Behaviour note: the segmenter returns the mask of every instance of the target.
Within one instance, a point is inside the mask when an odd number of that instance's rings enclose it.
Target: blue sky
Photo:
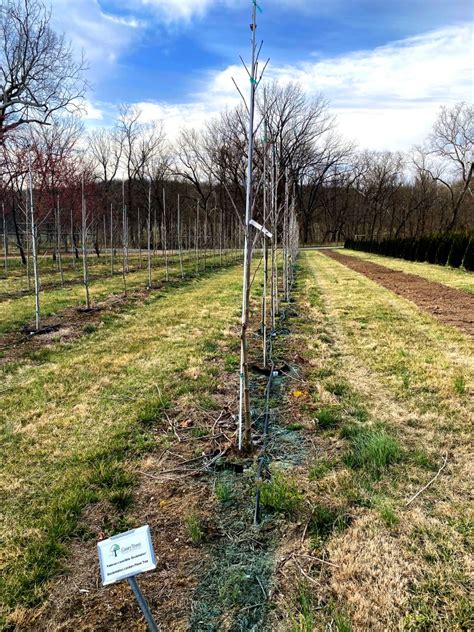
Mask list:
[[[339,119],[341,132],[357,141],[362,147],[404,149],[421,140],[432,124],[440,105],[473,100],[473,10],[471,0],[445,0],[258,0],[263,10],[259,17],[258,35],[263,38],[265,55],[271,58],[268,76],[282,81],[299,80],[309,97],[323,91]],[[116,104],[127,102],[139,104],[144,120],[163,119],[171,136],[183,122],[197,126],[224,107],[238,101],[231,79],[233,75],[246,89],[247,83],[238,64],[238,54],[248,57],[251,0],[52,0],[55,25],[66,33],[77,49],[83,48],[89,60],[92,88],[89,94],[88,125],[108,125]]]

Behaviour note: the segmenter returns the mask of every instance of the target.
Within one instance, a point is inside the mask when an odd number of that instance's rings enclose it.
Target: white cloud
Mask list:
[[[152,102],[139,102],[135,104],[141,112],[140,120],[144,122],[163,121],[165,131],[169,139],[174,140],[183,126],[194,127],[199,128],[203,126],[206,120],[211,114],[204,103],[194,103],[172,104]]]
[[[412,145],[422,141],[429,131],[441,106],[472,100],[473,94],[472,63],[473,49],[471,25],[441,29],[379,47],[373,50],[359,51],[319,61],[307,61],[292,65],[269,68],[267,76],[283,82],[298,81],[308,96],[313,96],[321,92],[330,100],[332,110],[337,114],[341,133],[357,141],[360,146],[376,149],[407,149]],[[240,66],[232,66],[209,75],[205,89],[194,96],[212,113],[238,101],[231,77],[236,78],[244,93],[248,93],[248,78]]]
[[[142,5],[152,7],[158,9],[163,16],[169,21],[187,20],[191,19],[195,14],[201,16],[207,11],[211,5],[215,3],[215,0],[139,0]]]
[[[96,105],[92,104],[92,101],[86,100],[82,105],[81,118],[85,121],[91,121],[96,122],[104,120],[104,113],[102,109]]]
[[[396,42],[368,51],[361,51],[325,60],[272,69],[270,74],[282,81],[299,81],[308,95],[323,92],[338,115],[341,129],[347,136],[354,138],[363,146],[378,148],[405,149],[414,143],[421,141],[430,129],[440,106],[464,100],[472,101],[474,86],[472,76],[472,58],[473,52],[472,25],[446,28]]]
[[[117,17],[109,15],[103,12],[97,0],[52,0],[52,16],[53,24],[60,32],[64,31],[77,51],[83,50],[90,67],[89,76],[94,80],[106,75],[121,53],[128,49],[136,36],[136,31],[144,24],[133,17]]]
[[[267,79],[276,78],[283,82],[298,81],[309,97],[322,92],[330,100],[331,108],[338,116],[340,131],[364,148],[402,150],[408,149],[425,138],[435,120],[440,106],[473,99],[472,62],[472,29],[470,25],[442,29],[366,51],[359,51],[325,60],[305,61],[291,66],[269,67]],[[236,79],[244,94],[248,94],[249,79],[241,66],[233,65],[219,71],[211,71],[201,78],[198,86],[185,102],[175,104],[147,101],[138,104],[143,113],[143,120],[163,120],[168,133],[172,138],[183,125],[200,127],[210,117],[239,102],[240,98],[232,82],[232,76]]]

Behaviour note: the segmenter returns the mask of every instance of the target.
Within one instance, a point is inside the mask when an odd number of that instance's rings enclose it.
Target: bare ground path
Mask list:
[[[474,337],[474,296],[462,291],[454,289],[440,283],[426,280],[416,275],[396,271],[377,264],[352,257],[329,249],[324,254],[351,269],[362,274],[386,288],[413,302],[422,310],[431,314],[444,323],[458,328]]]

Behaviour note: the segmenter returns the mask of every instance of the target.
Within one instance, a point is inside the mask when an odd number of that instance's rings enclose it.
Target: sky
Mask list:
[[[264,41],[262,56],[271,58],[265,78],[299,82],[309,99],[323,93],[337,117],[339,131],[362,149],[408,150],[412,145],[422,142],[430,130],[442,105],[474,101],[474,4],[469,0],[258,0],[258,37]],[[110,126],[119,103],[132,103],[140,106],[143,121],[163,120],[165,128],[172,138],[183,125],[198,127],[227,106],[237,104],[240,98],[232,81],[232,76],[246,93],[249,83],[239,60],[239,54],[247,61],[250,53],[250,17],[252,0],[61,0],[52,0],[53,26],[64,33],[78,52],[83,49],[89,64],[88,77],[90,82],[85,119],[87,127]]]

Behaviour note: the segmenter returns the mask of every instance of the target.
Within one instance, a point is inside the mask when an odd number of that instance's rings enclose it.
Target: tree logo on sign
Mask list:
[[[116,544],[114,544],[110,549],[112,553],[113,553],[116,558],[117,556],[117,554],[120,549],[120,545]]]

